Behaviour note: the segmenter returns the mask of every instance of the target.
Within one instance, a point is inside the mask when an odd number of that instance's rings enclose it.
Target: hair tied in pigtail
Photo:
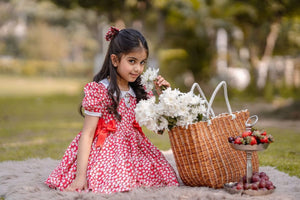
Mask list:
[[[105,38],[107,40],[105,41],[110,41],[119,33],[119,29],[118,29],[114,27],[110,27],[110,28],[106,34]]]

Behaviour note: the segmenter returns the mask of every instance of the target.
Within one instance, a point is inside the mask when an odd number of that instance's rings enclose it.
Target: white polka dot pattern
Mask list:
[[[179,185],[174,171],[162,154],[149,140],[144,134],[139,132],[133,125],[135,121],[134,109],[136,105],[136,98],[130,95],[130,106],[126,107],[124,99],[121,99],[118,111],[122,117],[121,123],[111,114],[106,110],[106,105],[111,104],[111,101],[108,96],[106,87],[100,83],[93,82],[87,84],[84,89],[85,95],[82,104],[85,110],[97,113],[101,113],[104,120],[107,124],[111,120],[115,120],[117,131],[108,133],[102,148],[96,146],[97,137],[93,140],[88,162],[87,177],[89,189],[94,192],[105,193],[109,194],[115,192],[127,191],[137,187],[146,187],[177,186]],[[57,188],[61,190],[65,189],[74,179],[76,175],[76,163],[78,144],[81,133],[81,131],[71,143],[67,149],[60,163],[49,176],[45,183],[52,188]]]

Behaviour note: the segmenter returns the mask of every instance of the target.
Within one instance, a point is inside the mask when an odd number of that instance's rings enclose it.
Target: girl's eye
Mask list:
[[[146,63],[146,61],[142,61],[141,64],[141,65],[145,65]]]
[[[129,60],[129,63],[134,64],[135,62],[135,60]]]

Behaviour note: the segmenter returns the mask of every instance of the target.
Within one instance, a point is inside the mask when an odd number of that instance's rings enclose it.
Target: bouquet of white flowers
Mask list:
[[[171,130],[175,126],[184,126],[186,127],[190,124],[192,124],[202,120],[205,116],[206,112],[205,102],[200,96],[196,95],[191,92],[183,93],[176,89],[166,88],[168,89],[163,90],[161,95],[159,97],[157,103],[155,96],[154,96],[147,100],[141,100],[137,105],[135,109],[136,119],[141,126],[144,126],[151,130],[155,132],[160,132],[164,130]],[[153,89],[153,82],[157,76],[158,70],[154,71],[155,70],[148,71],[148,70],[144,73],[148,76],[142,76],[142,82],[148,84],[144,87]],[[143,80],[146,77],[152,77],[151,81]]]
[[[154,87],[154,85],[153,81],[155,81],[158,75],[158,73],[159,69],[149,68],[141,75],[141,80],[142,86],[143,84],[146,90],[146,92],[147,92],[151,91]]]

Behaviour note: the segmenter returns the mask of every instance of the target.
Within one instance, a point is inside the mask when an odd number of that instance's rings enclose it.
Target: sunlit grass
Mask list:
[[[273,128],[268,128],[267,131],[274,136],[275,142],[269,145],[268,149],[259,153],[259,160],[261,165],[268,166],[272,166],[277,168],[278,170],[283,171],[291,175],[300,177],[300,133],[295,131],[285,129]]]
[[[1,111],[0,116],[0,134],[1,138],[0,145],[0,161],[9,160],[23,160],[34,157],[42,158],[46,157],[50,157],[54,159],[59,159],[73,138],[78,134],[82,127],[83,119],[79,114],[77,109],[81,102],[82,96],[80,95],[73,96],[63,95],[57,95],[53,96],[29,97],[6,97],[0,98],[0,107]],[[148,131],[144,129],[147,136],[162,150],[168,150],[170,147],[168,136],[167,134],[159,135]]]
[[[0,97],[7,96],[31,96],[35,95],[37,96],[53,94],[63,94],[74,95],[78,94],[81,90],[83,85],[86,81],[86,79],[80,78],[62,78],[40,77],[34,77],[16,76],[12,76],[0,75]]]
[[[22,160],[33,157],[51,157],[56,159],[59,158],[68,144],[81,128],[83,119],[78,113],[77,109],[81,101],[81,95],[72,96],[62,95],[56,95],[54,96],[28,97],[4,97],[0,98],[0,134],[1,138],[0,145],[0,161],[7,160]]]
[[[143,128],[143,132],[144,131],[146,136],[150,139],[151,142],[161,150],[169,150],[171,148],[168,134],[165,130],[164,134],[161,135],[148,130],[149,129]]]

